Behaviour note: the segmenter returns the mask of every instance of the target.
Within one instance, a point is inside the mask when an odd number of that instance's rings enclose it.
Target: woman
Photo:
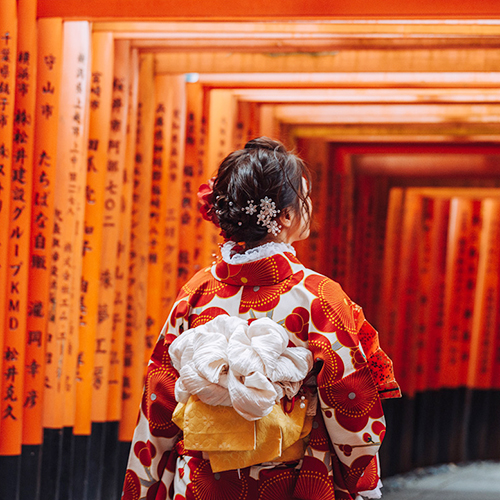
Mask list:
[[[226,242],[221,249],[222,257],[210,267],[198,272],[180,291],[151,358],[137,428],[133,440],[124,489],[125,499],[292,499],[355,499],[359,496],[380,498],[377,452],[386,431],[380,399],[401,396],[392,372],[392,363],[379,347],[377,333],[364,318],[361,308],[352,302],[335,282],[304,267],[296,257],[292,243],[308,237],[310,224],[309,173],[304,163],[277,141],[262,137],[248,142],[243,150],[233,152],[221,163],[216,177],[199,193],[204,217],[219,226]]]

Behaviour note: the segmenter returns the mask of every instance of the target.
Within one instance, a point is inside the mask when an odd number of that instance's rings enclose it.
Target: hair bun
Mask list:
[[[285,147],[282,143],[265,136],[262,136],[251,140],[245,144],[244,149],[264,149],[272,152],[287,153],[287,151]]]
[[[283,144],[267,137],[259,137],[249,141],[243,149],[232,152],[220,164],[213,186],[214,208],[218,223],[226,238],[247,244],[262,241],[272,232],[274,236],[273,228],[280,225],[277,215],[289,207],[298,213],[305,213],[309,216],[308,192],[304,186],[303,177],[307,180],[306,184],[310,185],[309,171],[303,161],[292,153],[287,151]],[[268,213],[256,210],[258,205],[267,200],[272,203],[273,215],[267,218]],[[267,223],[263,224],[264,219]]]

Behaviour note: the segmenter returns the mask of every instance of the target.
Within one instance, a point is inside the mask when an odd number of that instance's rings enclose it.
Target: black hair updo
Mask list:
[[[310,207],[308,201],[310,185],[310,173],[304,162],[296,155],[288,151],[282,143],[266,137],[259,137],[248,142],[243,149],[232,152],[223,160],[218,170],[213,188],[214,210],[220,226],[227,238],[233,241],[253,244],[262,240],[269,235],[268,228],[257,223],[260,200],[268,196],[275,204],[281,215],[284,209],[292,209],[296,214],[304,213],[310,218]],[[243,210],[252,199],[257,207],[257,213],[249,214]],[[303,178],[306,179],[307,188],[304,188]]]

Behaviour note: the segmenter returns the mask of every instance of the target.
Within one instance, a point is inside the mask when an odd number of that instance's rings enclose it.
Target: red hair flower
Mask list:
[[[211,222],[217,226],[215,227],[220,227],[218,221],[214,208],[214,203],[213,190],[214,182],[216,178],[212,177],[206,184],[202,184],[199,188],[197,195],[199,200],[200,205],[199,209],[204,219]]]

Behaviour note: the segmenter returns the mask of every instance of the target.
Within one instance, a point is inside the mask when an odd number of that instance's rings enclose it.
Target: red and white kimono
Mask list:
[[[253,500],[282,499],[327,500],[355,499],[358,495],[379,498],[379,470],[377,453],[385,434],[385,422],[380,399],[400,397],[400,390],[393,376],[392,363],[379,346],[377,333],[365,319],[361,308],[351,301],[336,282],[303,266],[289,245],[272,243],[247,251],[244,255],[230,254],[234,244],[228,243],[223,248],[223,260],[197,273],[181,290],[161,334],[150,361],[137,427],[134,436],[124,488],[123,500],[165,500]],[[220,315],[235,316],[250,321],[267,316],[287,330],[290,346],[306,347],[312,352],[315,365],[314,397],[318,399],[317,409],[301,460],[289,462],[266,462],[239,469],[213,473],[206,452],[184,449],[183,434],[171,419],[177,405],[174,389],[178,375],[169,358],[169,346],[182,332],[208,322]]]

